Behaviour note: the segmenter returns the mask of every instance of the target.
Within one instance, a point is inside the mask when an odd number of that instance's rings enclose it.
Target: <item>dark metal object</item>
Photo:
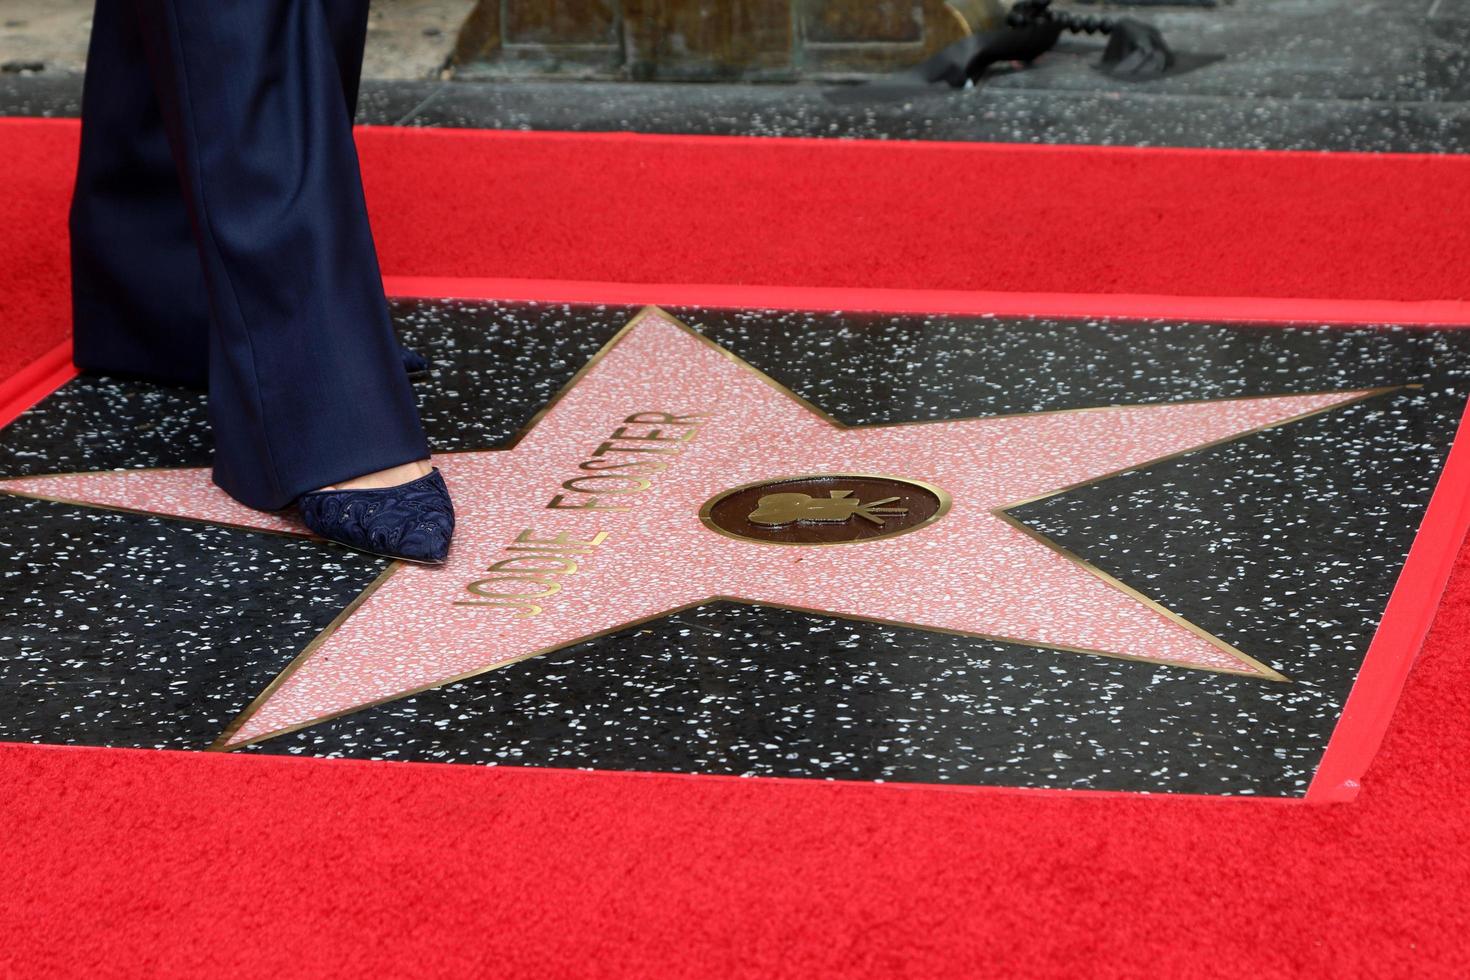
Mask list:
[[[1142,79],[1159,77],[1176,64],[1175,56],[1165,43],[1158,29],[1148,24],[1128,18],[1121,18],[1114,23],[1099,68],[1107,74],[1121,77]]]
[[[992,63],[1006,61],[1028,63],[1052,48],[1062,33],[1110,35],[1100,68],[1113,76],[1142,79],[1158,77],[1174,64],[1174,57],[1156,27],[1128,18],[1111,18],[1051,10],[1051,0],[1019,0],[1008,13],[1004,27],[974,34],[950,45],[921,64],[915,72],[924,83],[944,82],[957,88],[979,80]]]
[[[914,71],[923,83],[944,82],[955,88],[963,87],[968,82],[976,82],[993,63],[1004,61],[1028,63],[1053,47],[1064,28],[1061,24],[1048,18],[1039,18],[1022,23],[1008,22],[1006,26],[968,36],[946,47],[919,65]]]

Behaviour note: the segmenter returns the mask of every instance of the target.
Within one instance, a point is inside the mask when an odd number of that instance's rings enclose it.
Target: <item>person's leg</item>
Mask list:
[[[207,378],[209,309],[201,266],[130,0],[96,0],[84,87],[81,150],[70,216],[75,363],[83,370],[136,376],[203,387]]]
[[[284,507],[302,493],[426,458],[427,448],[391,326],[366,213],[337,45],[343,38],[342,6],[355,18],[367,17],[363,0],[134,0],[154,83],[198,241],[211,308],[209,362],[210,410],[216,445],[215,481],[243,503],[262,508]]]
[[[326,3],[325,9],[336,57],[339,77],[349,119],[356,117],[368,22],[365,3]],[[425,358],[417,352],[400,347],[400,358],[406,371],[412,376],[429,370],[429,365]]]
[[[84,371],[135,376],[199,387],[207,385],[209,308],[201,262],[147,64],[131,0],[96,0],[83,101],[82,145],[70,217],[75,363]],[[355,116],[367,22],[362,4],[334,2],[325,5],[347,114]],[[420,356],[404,350],[400,355],[410,373],[428,367]]]
[[[358,102],[368,23],[368,2],[329,2],[325,4],[325,14],[336,60],[338,75],[349,118],[355,118]]]

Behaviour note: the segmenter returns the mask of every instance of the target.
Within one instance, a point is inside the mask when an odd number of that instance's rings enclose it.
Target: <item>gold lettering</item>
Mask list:
[[[570,537],[570,532],[562,532],[550,538],[536,538],[532,536],[539,532],[529,527],[518,534],[514,544],[536,546],[549,546],[559,548],[592,549],[602,544],[609,536],[609,532],[598,532],[590,539],[577,539]]]
[[[564,504],[565,495],[558,494],[546,505],[546,509],[571,510],[594,510],[618,512],[623,512],[632,509],[626,506],[602,505],[599,498],[593,497],[580,504]]]
[[[709,415],[647,411],[630,414],[577,468],[583,474],[563,483],[559,492],[545,505],[547,509],[622,513],[633,508],[603,501],[602,497],[641,493],[654,485],[647,477],[666,471],[669,462],[648,459],[616,460],[601,458],[625,453],[679,455],[681,445],[651,445],[689,442]],[[576,538],[566,531],[548,537],[528,527],[502,550],[511,554],[496,561],[485,570],[491,573],[511,573],[480,579],[465,586],[466,591],[481,599],[455,601],[456,605],[509,608],[522,618],[540,614],[543,606],[531,601],[559,594],[563,586],[552,578],[578,573],[581,562],[609,537],[609,532],[598,532],[590,538]],[[642,435],[633,431],[631,427],[649,427]],[[568,500],[570,494],[584,495],[574,503]],[[532,591],[508,591],[529,585]],[[669,429],[682,430],[667,435]]]
[[[529,618],[538,615],[543,611],[543,607],[533,603],[461,600],[455,600],[452,605],[463,606],[484,607],[514,609],[519,609],[516,618]]]
[[[517,577],[515,578],[490,578],[478,580],[466,585],[466,590],[478,596],[489,599],[508,600],[526,600],[547,598],[561,591],[562,586],[555,582],[546,582],[532,578]],[[483,587],[494,584],[512,583],[523,582],[536,586],[539,591],[526,592],[488,591]]]
[[[638,460],[627,462],[617,462],[598,460],[589,460],[579,464],[579,469],[597,472],[613,470],[627,470],[631,472],[654,474],[667,470],[669,464],[664,462],[648,460]],[[604,465],[594,465],[600,463]]]
[[[677,415],[661,412],[641,412],[627,417],[624,422],[628,424],[650,424],[685,425],[694,426],[702,423],[699,421],[685,421],[690,419],[705,420],[709,417],[701,414]]]
[[[666,448],[646,447],[622,447],[614,446],[612,442],[604,442],[590,455],[597,456],[604,456],[610,453],[615,452],[657,453],[666,454],[678,454],[681,450],[677,447]]]
[[[545,553],[518,556],[498,561],[489,566],[486,570],[490,572],[513,571],[522,571],[535,578],[542,578],[553,575],[571,575],[577,572],[579,565],[577,561],[571,558],[554,556]],[[553,562],[553,566],[518,564],[527,562]]]
[[[619,427],[610,435],[609,440],[633,440],[671,442],[691,441],[698,432],[697,428],[691,428],[684,432],[673,436],[662,436],[663,429],[655,429],[645,435],[628,435],[626,427]]]
[[[585,476],[564,482],[561,486],[565,489],[580,493],[600,493],[612,495],[641,492],[650,488],[652,484],[651,480],[624,474],[611,474]],[[633,486],[613,487],[599,487],[595,489],[585,489],[577,485],[587,481],[625,480],[632,481]]]

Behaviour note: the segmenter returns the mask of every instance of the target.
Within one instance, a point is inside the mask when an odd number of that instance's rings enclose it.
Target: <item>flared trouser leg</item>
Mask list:
[[[258,508],[283,507],[304,491],[428,455],[391,326],[366,211],[351,128],[367,3],[346,0],[98,0],[84,102],[83,149],[72,219],[79,366],[185,381],[207,380],[215,449],[215,481],[238,499]],[[172,185],[161,161],[172,163]]]
[[[97,0],[84,85],[81,152],[70,214],[74,358],[78,368],[203,387],[207,384],[209,345],[209,303],[198,248],[146,61],[132,0]]]

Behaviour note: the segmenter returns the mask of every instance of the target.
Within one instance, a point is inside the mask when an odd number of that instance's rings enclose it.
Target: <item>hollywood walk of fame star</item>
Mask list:
[[[845,426],[658,309],[642,311],[575,377],[511,448],[435,456],[456,500],[459,526],[449,562],[437,568],[394,563],[283,671],[222,734],[215,748],[234,748],[455,681],[704,603],[724,599],[957,633],[1034,647],[1036,655],[1091,654],[1282,681],[1281,675],[1071,554],[1005,513],[1006,509],[1140,466],[1368,398],[1386,389],[1098,408],[892,425]],[[716,533],[701,521],[701,506],[733,487],[820,473],[881,474],[936,487],[950,498],[945,513],[910,533],[821,548],[786,548]],[[302,535],[306,530],[286,516],[257,512],[236,504],[211,484],[207,469],[113,471],[13,478],[0,489],[28,496]]]

